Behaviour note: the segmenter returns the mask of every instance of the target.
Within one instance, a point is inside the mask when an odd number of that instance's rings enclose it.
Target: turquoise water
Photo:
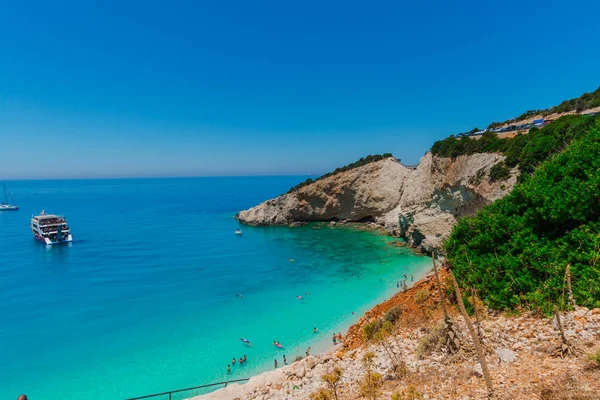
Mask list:
[[[257,178],[219,178],[8,182],[21,211],[0,213],[0,399],[11,399],[24,392],[32,399],[114,399],[137,396],[228,379],[244,378],[271,368],[276,357],[281,365],[283,353],[290,361],[311,345],[313,353],[327,349],[333,332],[344,331],[362,312],[396,292],[396,282],[405,272],[419,278],[429,267],[429,259],[412,255],[409,250],[386,245],[390,238],[350,228],[332,228],[320,224],[297,228],[278,227],[258,228],[242,226],[243,237],[232,234],[239,225],[233,218],[234,213],[285,191],[303,177],[265,177]],[[49,248],[34,240],[28,226],[29,217],[43,208],[48,212],[64,213],[73,229],[74,243]],[[227,375],[227,363],[246,354],[248,362],[240,367],[237,363]],[[254,346],[246,347],[238,340],[241,336],[250,339]],[[273,339],[285,344],[284,351],[272,346]]]

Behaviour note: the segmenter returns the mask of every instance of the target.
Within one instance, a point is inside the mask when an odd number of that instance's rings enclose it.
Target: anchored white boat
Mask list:
[[[57,244],[71,242],[72,238],[71,232],[66,220],[64,217],[52,214],[45,214],[43,210],[40,215],[32,217],[30,225],[35,238],[39,239],[47,245]]]
[[[8,201],[9,195],[13,204],[14,200],[11,195],[6,188],[6,186],[3,181],[4,192],[5,196],[5,201],[1,203],[0,204],[0,211],[15,211],[19,209],[18,206],[9,204]]]

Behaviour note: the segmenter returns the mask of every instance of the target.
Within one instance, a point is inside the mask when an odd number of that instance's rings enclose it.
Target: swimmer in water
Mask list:
[[[313,329],[313,333],[317,333],[317,329],[315,326]]]
[[[299,295],[298,294],[297,299],[302,300],[303,299],[301,295]]]

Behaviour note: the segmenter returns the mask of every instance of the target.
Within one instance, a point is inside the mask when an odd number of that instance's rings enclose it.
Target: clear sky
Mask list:
[[[3,1],[0,10],[0,179],[34,178],[288,174],[322,173],[371,153],[391,152],[407,163],[416,163],[435,140],[497,120],[509,119],[529,109],[548,107],[600,86],[600,1],[388,1],[177,1]]]

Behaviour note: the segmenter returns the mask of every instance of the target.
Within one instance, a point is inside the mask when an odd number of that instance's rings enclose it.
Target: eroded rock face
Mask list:
[[[242,211],[235,217],[244,223],[254,225],[286,225],[299,221],[330,221],[334,220],[361,221],[373,221],[384,227],[389,232],[405,238],[412,247],[418,247],[427,252],[440,248],[442,243],[448,236],[458,217],[472,214],[482,207],[507,194],[516,182],[516,169],[507,181],[489,183],[488,170],[505,157],[499,154],[477,154],[459,157],[455,159],[435,157],[428,152],[421,160],[417,169],[406,168],[393,158],[386,159],[328,177],[293,192],[265,202],[248,210]]]

